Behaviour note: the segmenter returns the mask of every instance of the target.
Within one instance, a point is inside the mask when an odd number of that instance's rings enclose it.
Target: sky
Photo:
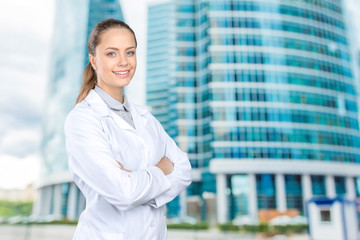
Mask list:
[[[55,0],[0,0],[0,82],[1,86],[0,91],[0,188],[23,188],[36,181],[40,173],[40,147],[42,136],[42,121],[49,70],[50,53],[55,9],[54,10]],[[137,53],[138,62],[137,71],[127,93],[136,92],[137,98],[131,100],[142,105],[145,101],[145,90],[144,85],[145,73],[146,21],[146,0],[134,0],[130,1],[122,0],[121,2],[126,20],[136,33],[139,47]]]
[[[40,147],[42,135],[41,129],[47,83],[50,69],[48,68],[51,58],[50,53],[55,9],[54,8],[55,0],[0,0],[0,7],[0,105],[0,188],[23,188],[37,180],[40,172]],[[131,100],[141,105],[145,103],[146,21],[146,9],[148,0],[120,0],[126,20],[136,33],[139,47],[137,53],[138,63],[137,72],[127,91],[128,96],[137,96]],[[346,5],[350,22],[360,30],[360,17],[355,18],[356,10],[360,9],[360,0],[348,0]],[[360,31],[354,31],[359,33],[358,39],[360,44]]]

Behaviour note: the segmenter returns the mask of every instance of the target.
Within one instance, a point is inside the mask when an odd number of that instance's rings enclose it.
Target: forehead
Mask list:
[[[98,47],[102,48],[113,47],[122,48],[135,47],[136,43],[133,34],[128,29],[122,28],[112,28],[102,33],[100,37],[100,42],[98,46]]]

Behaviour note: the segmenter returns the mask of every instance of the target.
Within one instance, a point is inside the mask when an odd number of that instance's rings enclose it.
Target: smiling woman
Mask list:
[[[130,239],[166,239],[166,229],[165,204],[172,200],[184,190],[191,182],[191,167],[186,153],[182,152],[164,130],[160,124],[145,108],[132,104],[123,93],[124,89],[130,82],[136,70],[136,49],[137,45],[134,33],[128,25],[118,20],[109,19],[97,24],[90,34],[88,45],[90,63],[84,71],[82,87],[75,107],[69,114],[65,123],[66,146],[69,158],[69,167],[75,182],[84,195],[87,201],[86,208],[81,215],[73,240],[80,240],[91,239],[95,240]]]

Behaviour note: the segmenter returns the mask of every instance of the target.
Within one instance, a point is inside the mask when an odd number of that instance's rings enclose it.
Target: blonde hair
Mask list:
[[[128,30],[133,34],[135,41],[136,47],[137,45],[136,37],[133,30],[124,22],[119,20],[113,19],[108,19],[98,23],[92,30],[89,36],[88,43],[88,53],[95,57],[95,51],[96,47],[100,44],[101,39],[101,35],[106,31],[112,28],[124,28]],[[78,103],[84,100],[88,94],[89,94],[90,90],[94,88],[97,82],[97,75],[90,62],[86,67],[83,72],[82,80],[82,84],[80,90],[80,92],[77,98],[76,103]]]

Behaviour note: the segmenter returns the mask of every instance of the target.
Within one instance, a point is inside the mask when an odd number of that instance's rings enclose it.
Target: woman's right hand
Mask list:
[[[169,174],[174,170],[174,166],[173,162],[166,157],[163,157],[155,166],[161,169],[164,174],[167,175]]]

